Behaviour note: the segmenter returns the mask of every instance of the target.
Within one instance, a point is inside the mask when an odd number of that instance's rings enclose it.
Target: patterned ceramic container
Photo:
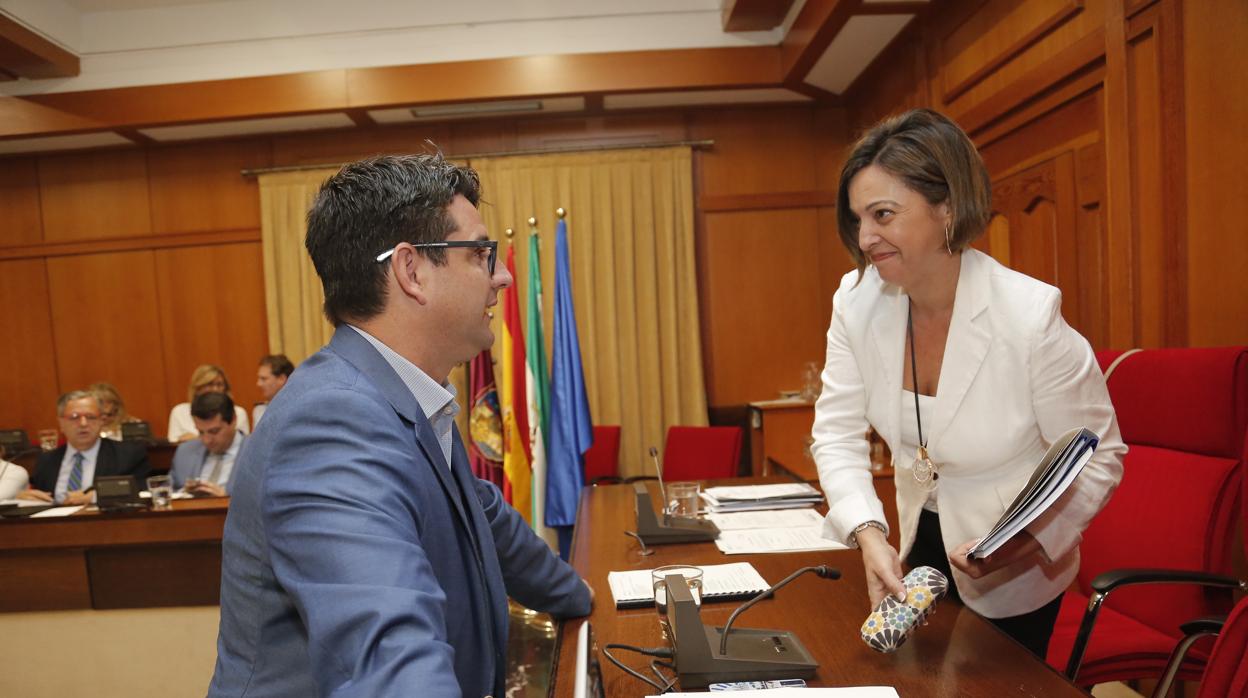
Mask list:
[[[949,580],[935,568],[924,566],[913,570],[903,578],[907,593],[906,601],[902,602],[890,595],[885,598],[866,619],[860,630],[861,638],[875,650],[886,653],[893,652],[903,645],[913,631],[935,608],[935,603],[947,593]]]

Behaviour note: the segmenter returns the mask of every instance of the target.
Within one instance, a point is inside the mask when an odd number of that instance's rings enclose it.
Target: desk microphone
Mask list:
[[[711,683],[793,678],[807,678],[813,676],[819,664],[793,633],[789,631],[751,628],[732,630],[731,625],[738,615],[803,574],[812,571],[825,578],[836,579],[841,575],[838,570],[824,566],[803,568],[744,604],[735,611],[724,628],[702,625],[698,607],[682,575],[672,575],[667,578],[669,611],[668,618],[672,631],[676,669],[682,689],[707,687]]]
[[[729,635],[731,628],[737,617],[757,603],[772,596],[775,592],[787,585],[803,574],[813,572],[822,578],[835,580],[841,578],[840,570],[824,565],[801,568],[768,589],[749,600],[733,611],[723,629],[719,647],[719,655],[727,655],[727,647]]]
[[[662,468],[657,455],[657,449],[653,446],[648,449],[654,464],[662,503],[662,517],[657,515],[648,490],[643,482],[634,482],[636,513],[636,536],[646,545],[713,541],[719,536],[719,528],[709,520],[670,516],[663,477]]]

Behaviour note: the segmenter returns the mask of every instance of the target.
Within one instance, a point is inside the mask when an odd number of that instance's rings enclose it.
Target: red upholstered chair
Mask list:
[[[1082,685],[1161,676],[1171,651],[1182,636],[1180,625],[1194,618],[1227,613],[1237,580],[1229,577],[1235,528],[1238,524],[1241,480],[1248,451],[1248,348],[1160,349],[1133,353],[1118,365],[1107,381],[1124,441],[1129,445],[1122,482],[1107,506],[1085,532],[1081,546],[1082,562],[1075,591],[1066,593],[1046,660]],[[1177,674],[1184,680],[1199,679],[1209,649],[1196,647]],[[1098,353],[1103,369],[1121,352]]]
[[[737,475],[742,442],[742,430],[738,427],[707,427],[673,426],[668,429],[663,456],[663,476],[665,481],[686,480],[696,480],[735,477]]]
[[[594,425],[593,430],[593,443],[584,456],[584,468],[585,484],[594,485],[606,482],[620,482],[618,466],[621,426],[610,426]]]
[[[1223,626],[1210,656],[1197,698],[1248,698],[1248,614],[1248,596],[1240,601]]]

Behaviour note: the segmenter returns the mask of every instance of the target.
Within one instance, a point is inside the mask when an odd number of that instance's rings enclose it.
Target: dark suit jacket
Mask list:
[[[473,477],[461,439],[456,432],[450,467],[419,404],[378,351],[350,327],[339,327],[330,345],[303,363],[272,403],[237,459],[231,504],[224,531],[218,659],[208,696],[422,697],[503,695],[508,625],[508,594],[528,607],[563,617],[589,613],[589,592],[575,572],[539,539],[493,485]]]
[[[95,468],[95,476],[109,476],[130,475],[136,479],[139,489],[145,489],[145,481],[150,473],[150,465],[145,446],[135,442],[119,442],[102,438]],[[30,483],[32,488],[50,493],[54,491],[67,446],[62,446],[52,451],[42,453],[37,460],[35,472]],[[94,483],[84,483],[84,488],[92,485]]]

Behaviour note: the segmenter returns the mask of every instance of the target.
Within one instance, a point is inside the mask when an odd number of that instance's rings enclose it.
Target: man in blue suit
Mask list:
[[[196,439],[181,443],[174,454],[171,469],[171,477],[175,488],[183,489],[198,496],[227,496],[232,488],[236,462],[246,435],[236,428],[236,410],[232,399],[227,393],[207,392],[196,396],[191,404],[191,416],[199,435]]]
[[[503,265],[496,266],[496,242],[489,239],[476,207],[480,195],[477,174],[434,155],[380,157],[348,165],[324,183],[309,213],[306,245],[324,288],[326,314],[336,329],[330,344],[301,365],[270,406],[240,455],[224,538],[218,658],[209,696],[503,696],[508,625],[507,597],[560,618],[588,614],[593,600],[588,586],[537,537],[493,485],[474,478],[455,422],[456,402],[447,378],[452,368],[491,345],[490,309],[512,280]]]

